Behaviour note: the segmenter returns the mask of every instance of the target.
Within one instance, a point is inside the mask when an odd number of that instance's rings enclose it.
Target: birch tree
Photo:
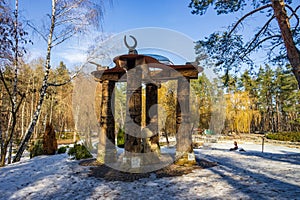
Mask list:
[[[103,4],[101,0],[99,3],[94,2],[91,0],[52,0],[50,19],[49,28],[45,36],[40,30],[32,26],[41,36],[47,43],[46,62],[45,60],[43,83],[40,89],[40,93],[39,100],[37,105],[32,119],[27,129],[26,133],[19,146],[16,154],[12,162],[16,162],[20,161],[22,155],[31,137],[39,117],[46,93],[49,86],[57,86],[65,84],[63,83],[49,83],[49,75],[51,67],[51,58],[53,47],[54,47],[66,41],[76,35],[76,34],[83,33],[88,30],[88,28],[92,26],[99,27],[103,14]]]

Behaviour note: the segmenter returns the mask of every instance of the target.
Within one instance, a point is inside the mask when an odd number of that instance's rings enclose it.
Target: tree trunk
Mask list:
[[[9,147],[8,158],[8,162],[6,163],[11,164],[12,153],[13,141],[13,137],[11,137],[9,143]]]
[[[2,153],[3,146],[2,133],[2,128],[0,125],[0,156]]]
[[[49,122],[51,125],[52,121],[53,109],[54,105],[53,107],[53,101],[54,95],[51,95],[50,109],[50,113]]]
[[[300,56],[299,51],[297,48],[293,39],[293,36],[290,27],[289,17],[287,15],[285,8],[284,0],[272,0],[272,5],[274,12],[276,18],[280,29],[281,31],[281,35],[284,42],[287,53],[288,58],[293,69],[293,72],[297,80],[298,84],[298,88],[300,89]]]
[[[24,120],[25,116],[24,118],[25,114],[25,109],[26,103],[25,101],[22,107],[21,116],[21,139],[24,135],[24,125],[25,123],[24,124],[25,118]]]
[[[1,156],[0,167],[5,166],[5,161],[7,150],[8,149],[2,148],[1,151]]]
[[[15,0],[15,9],[14,16],[15,14],[14,33],[15,46],[14,49],[14,80],[13,84],[12,103],[12,120],[11,132],[8,139],[8,145],[10,145],[9,150],[8,160],[8,164],[11,164],[12,147],[13,143],[13,136],[15,132],[15,129],[17,117],[16,118],[17,112],[17,95],[18,75],[18,53],[19,55],[18,48],[18,0]]]
[[[36,125],[41,111],[41,107],[43,103],[45,94],[48,86],[47,83],[48,75],[44,80],[42,88],[41,93],[40,99],[35,113],[34,114],[33,118],[30,123],[26,132],[25,136],[21,142],[16,154],[13,160],[13,162],[19,162],[23,153],[27,147],[27,145],[34,131],[34,129]]]
[[[48,37],[48,43],[46,60],[45,67],[45,72],[42,87],[40,91],[40,96],[38,104],[36,110],[32,119],[29,125],[25,136],[21,142],[16,154],[12,162],[16,162],[20,161],[22,155],[27,146],[28,143],[34,130],[36,124],[38,120],[41,110],[42,105],[45,97],[48,86],[48,79],[50,71],[51,66],[50,66],[52,43],[52,39],[54,31],[56,17],[55,19],[56,13],[56,0],[52,0],[52,7],[51,24]]]

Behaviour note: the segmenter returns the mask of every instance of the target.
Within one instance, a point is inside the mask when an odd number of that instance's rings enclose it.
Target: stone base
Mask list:
[[[189,153],[187,152],[177,152],[176,150],[175,160],[174,164],[182,166],[189,166],[196,165],[197,163],[196,161],[194,152]]]
[[[163,154],[159,157],[155,152],[147,153],[130,153],[126,152],[119,156],[119,157],[115,163],[104,163],[106,164],[112,168],[117,169],[117,170],[132,173],[145,173],[157,170],[165,167],[173,163],[174,159],[169,155],[167,154]]]
[[[106,163],[112,163],[116,162],[117,158],[116,156],[117,154],[116,149],[112,149],[110,150],[98,150],[97,156],[97,160],[98,162],[103,164]]]

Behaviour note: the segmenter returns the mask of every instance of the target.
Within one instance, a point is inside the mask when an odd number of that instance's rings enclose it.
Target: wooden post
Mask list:
[[[175,157],[176,161],[175,163],[179,165],[191,165],[196,164],[195,156],[193,151],[192,142],[192,134],[190,120],[190,107],[189,103],[190,87],[190,80],[183,77],[182,77],[178,79],[177,94],[176,117],[176,153]]]
[[[152,134],[150,138],[143,138],[144,142],[144,152],[155,152],[159,154],[160,154],[159,138],[158,127],[158,109],[157,105],[158,101],[158,87],[154,84],[151,83],[146,85],[146,125],[149,130],[150,133]],[[148,147],[148,142],[150,143],[150,147]],[[151,114],[150,111],[150,107],[151,109]]]
[[[127,59],[127,66],[128,69],[127,74],[127,89],[126,94],[127,94],[126,105],[126,109],[125,132],[125,145],[124,143],[125,154],[132,153],[141,153],[142,149],[141,142],[141,132],[142,110],[142,92],[141,88],[142,80],[142,71],[140,67],[135,68],[135,59]]]
[[[97,160],[102,163],[109,163],[114,162],[116,158],[115,141],[115,123],[113,115],[114,111],[114,100],[112,97],[113,91],[115,86],[115,82],[107,80],[106,80],[102,82],[102,96],[101,111],[100,124],[101,128],[99,140],[98,151]]]
[[[262,139],[262,154],[264,151],[264,144],[265,136],[263,136]]]

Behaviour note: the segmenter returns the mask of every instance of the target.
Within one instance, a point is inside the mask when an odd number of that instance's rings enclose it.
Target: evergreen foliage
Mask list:
[[[30,158],[32,158],[40,155],[44,155],[43,145],[43,141],[41,140],[36,140],[32,145],[29,150],[30,152]]]
[[[84,145],[78,144],[76,144],[75,142],[74,147],[70,147],[68,153],[68,155],[72,157],[72,159],[76,159],[77,160],[91,158],[93,157],[86,147]]]
[[[67,149],[67,147],[65,146],[61,146],[59,149],[58,147],[57,154],[61,154],[66,153]]]
[[[121,148],[124,148],[125,140],[125,130],[123,128],[119,128],[117,135],[117,146]]]
[[[195,127],[202,129],[211,129],[211,122],[216,116],[212,117],[213,110],[213,105],[218,104],[214,100],[214,96],[222,95],[222,92],[224,92],[226,112],[225,123],[222,132],[225,133],[233,132],[237,133],[276,132],[300,132],[300,93],[297,89],[297,82],[290,70],[290,66],[273,68],[267,65],[261,67],[256,75],[246,71],[239,76],[233,76],[229,74],[226,78],[225,75],[222,80],[227,79],[227,87],[218,90],[218,83],[206,78],[204,74],[200,75],[198,80],[193,81],[191,85],[196,94],[195,100],[191,106],[192,111],[200,116],[199,122],[193,121]]]
[[[228,25],[228,29],[224,31],[215,31],[203,39],[196,42],[196,52],[198,55],[198,60],[204,63],[208,63],[215,66],[215,70],[219,72],[224,72],[227,76],[229,71],[233,71],[238,72],[242,63],[248,65],[252,70],[256,65],[256,56],[258,51],[267,57],[270,63],[275,63],[281,65],[288,62],[292,65],[294,75],[298,82],[298,88],[300,88],[300,58],[299,49],[300,45],[299,34],[300,30],[299,21],[299,5],[290,0],[271,0],[273,1],[257,0],[250,1],[242,0],[233,0],[229,1],[219,0],[191,0],[189,6],[191,9],[192,14],[205,15],[207,10],[212,7],[218,15],[224,15],[233,13],[242,12],[242,16],[230,25]],[[251,25],[254,16],[260,19],[260,23],[255,26]],[[243,26],[247,22],[247,29]]]
[[[281,132],[279,133],[268,133],[266,136],[267,139],[277,140],[284,141],[296,142],[300,142],[300,132]]]

